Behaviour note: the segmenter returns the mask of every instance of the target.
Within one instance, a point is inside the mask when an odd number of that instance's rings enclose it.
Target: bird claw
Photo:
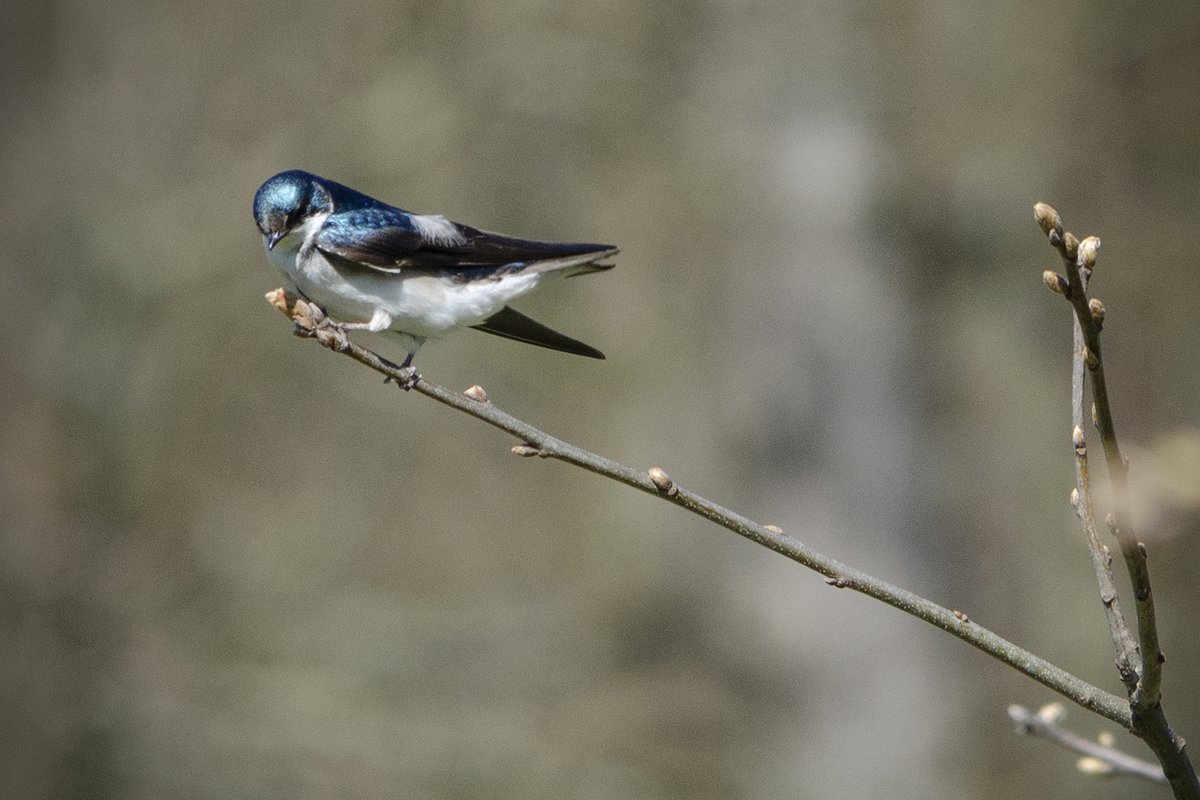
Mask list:
[[[351,344],[347,336],[345,331],[340,329],[336,324],[328,323],[318,327],[315,332],[315,336],[320,344],[336,352],[344,353],[351,348]]]
[[[405,391],[411,390],[421,380],[421,376],[417,372],[413,366],[398,366],[389,363],[389,366],[395,367],[401,374],[400,378],[389,375],[385,376],[384,383],[394,382],[399,388]]]
[[[379,359],[385,366],[399,373],[399,377],[385,374],[384,383],[395,383],[400,388],[407,391],[415,386],[421,377],[411,365],[414,356],[410,354],[402,364],[397,364],[379,356]]]
[[[404,391],[408,391],[415,387],[417,383],[421,380],[421,376],[417,372],[415,368],[411,366],[406,366],[401,371],[405,374],[396,384]]]

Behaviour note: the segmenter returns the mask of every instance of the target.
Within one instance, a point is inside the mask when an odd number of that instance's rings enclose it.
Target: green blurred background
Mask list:
[[[1197,225],[1200,214],[1200,5],[1118,3],[515,2],[65,2],[9,2],[0,9],[3,341],[0,365],[0,795],[27,798],[853,798],[1166,797],[1165,789],[1080,777],[1069,755],[1011,733],[1005,706],[1050,702],[1051,693],[928,626],[849,592],[676,508],[558,463],[513,458],[510,439],[294,337],[261,296],[277,284],[249,215],[255,187],[279,169],[303,167],[403,206],[518,235],[619,244],[618,269],[526,298],[518,308],[607,352],[598,363],[466,332],[424,349],[417,363],[428,379],[460,389],[478,382],[497,404],[567,439],[643,469],[658,464],[683,484],[840,558],[954,608],[1109,690],[1120,691],[1090,568],[1070,509],[1069,310],[1039,279],[1057,260],[1031,219],[1035,199],[1055,204],[1072,230],[1105,240],[1093,286],[1107,306],[1106,357],[1159,600],[1168,712],[1184,736],[1200,738],[1196,563],[1200,474]],[[1067,722],[1089,737],[1112,726],[1076,709]]]

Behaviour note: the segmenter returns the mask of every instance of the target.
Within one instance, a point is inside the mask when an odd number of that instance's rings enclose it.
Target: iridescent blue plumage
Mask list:
[[[300,292],[322,305],[330,313],[353,321],[347,326],[392,331],[405,340],[411,355],[424,341],[458,327],[468,326],[550,348],[602,358],[599,352],[520,315],[504,304],[531,289],[550,276],[567,276],[599,271],[612,266],[595,262],[618,252],[614,247],[600,244],[543,242],[491,233],[438,216],[415,214],[387,204],[345,186],[301,170],[289,170],[272,177],[258,189],[252,209],[269,255]]]

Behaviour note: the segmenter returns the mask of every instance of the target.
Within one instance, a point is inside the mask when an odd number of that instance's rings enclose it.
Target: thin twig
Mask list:
[[[1086,542],[1098,585],[1116,655],[1116,664],[1119,676],[1128,693],[1132,694],[1138,683],[1138,650],[1123,615],[1111,568],[1111,552],[1101,543],[1096,526],[1088,467],[1088,458],[1084,423],[1085,356],[1086,346],[1078,319],[1072,314],[1073,332],[1073,347],[1071,393],[1072,423],[1072,442],[1075,455],[1076,488],[1071,498],[1084,530]],[[1076,264],[1081,285],[1085,292],[1090,272],[1089,267]],[[1048,275],[1044,280],[1054,291],[1072,291],[1069,283],[1064,286],[1058,282],[1055,274],[1053,282]]]
[[[1054,704],[1035,713],[1020,705],[1011,705],[1008,709],[1009,716],[1017,724],[1018,732],[1046,739],[1068,750],[1095,760],[1103,765],[1103,769],[1087,771],[1105,775],[1124,775],[1136,777],[1163,784],[1167,782],[1162,769],[1159,765],[1127,754],[1112,747],[1095,742],[1068,731],[1057,724],[1065,714],[1060,705]]]
[[[1145,546],[1135,534],[1129,512],[1128,465],[1119,448],[1108,394],[1099,336],[1106,311],[1098,299],[1088,299],[1086,282],[1094,266],[1100,241],[1092,236],[1082,241],[1064,229],[1059,213],[1045,203],[1035,204],[1035,219],[1062,258],[1067,275],[1065,281],[1044,275],[1047,284],[1070,301],[1083,343],[1075,342],[1081,360],[1091,375],[1094,423],[1099,430],[1113,490],[1114,513],[1106,520],[1120,546],[1132,586],[1138,625],[1137,678],[1130,692],[1131,731],[1149,745],[1163,767],[1175,797],[1200,800],[1200,782],[1185,749],[1185,742],[1171,729],[1161,705],[1162,655],[1159,643]],[[1130,647],[1117,630],[1113,632],[1111,615],[1110,626],[1118,652],[1118,670]],[[1082,441],[1082,425],[1076,426],[1077,443]],[[1101,571],[1101,596],[1107,596]]]
[[[1098,241],[1090,238],[1082,243],[1072,234],[1063,230],[1061,219],[1051,207],[1040,204],[1034,210],[1051,244],[1058,250],[1066,268],[1069,291],[1065,292],[1083,336],[1083,360],[1090,373],[1096,425],[1099,430],[1113,489],[1114,524],[1110,526],[1119,543],[1133,589],[1138,627],[1140,658],[1138,666],[1139,680],[1130,701],[1135,714],[1143,714],[1158,704],[1161,690],[1161,666],[1163,659],[1159,644],[1145,547],[1136,536],[1129,513],[1128,484],[1128,464],[1120,450],[1106,385],[1106,378],[1100,343],[1100,326],[1090,307],[1080,267],[1093,268]]]
[[[1096,687],[973,622],[963,612],[948,609],[817,552],[773,526],[761,525],[679,486],[660,468],[643,472],[582,449],[546,433],[478,398],[483,392],[472,390],[474,397],[454,392],[420,378],[350,341],[344,332],[329,324],[317,308],[277,290],[266,295],[269,302],[295,322],[298,335],[313,337],[328,348],[346,355],[403,385],[515,436],[521,443],[513,452],[557,459],[583,468],[674,503],[821,574],[830,586],[854,590],[883,602],[950,633],[1089,710],[1129,729],[1132,721],[1126,700]]]

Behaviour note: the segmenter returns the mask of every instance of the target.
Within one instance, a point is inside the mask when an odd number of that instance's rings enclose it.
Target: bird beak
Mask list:
[[[286,230],[281,232],[277,232],[270,234],[266,237],[267,248],[269,251],[273,249],[279,241],[287,235]]]

